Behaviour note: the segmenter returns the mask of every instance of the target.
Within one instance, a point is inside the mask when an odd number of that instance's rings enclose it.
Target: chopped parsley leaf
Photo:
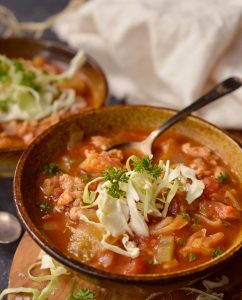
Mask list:
[[[197,258],[196,254],[192,252],[188,253],[188,261],[191,262],[195,261]]]
[[[43,201],[45,202],[41,202],[39,205],[40,211],[46,214],[50,213],[52,209],[52,207],[50,203],[51,202]]]
[[[182,219],[189,221],[190,220],[190,216],[189,213],[185,212],[181,212],[179,215],[183,218]]]
[[[55,163],[50,163],[48,164],[43,167],[43,171],[45,174],[54,175],[58,172],[59,168],[58,167]]]
[[[147,156],[146,156],[141,159],[137,157],[135,157],[132,159],[134,164],[134,168],[136,172],[142,173],[145,171],[147,171],[152,177],[157,178],[161,175],[161,173],[162,169],[157,165],[153,165],[152,163],[152,159]]]
[[[215,248],[212,253],[212,257],[215,258],[221,255],[222,253],[223,255],[224,250],[222,248],[218,247],[219,248]]]
[[[121,190],[119,187],[118,182],[117,184],[113,184],[109,187],[106,187],[107,190],[109,195],[110,195],[114,198],[120,198],[121,196],[125,196],[126,192],[125,194],[125,191]]]
[[[16,71],[23,72],[24,72],[24,67],[22,62],[18,59],[14,59],[12,60]]]
[[[27,72],[23,72],[23,76],[21,81],[20,83],[25,86],[27,86],[32,88],[39,92],[42,90],[42,86],[38,83],[36,81],[36,76],[35,72],[31,71],[25,71]]]
[[[96,294],[94,292],[87,288],[80,288],[75,294],[74,292],[76,285],[76,280],[74,280],[72,284],[72,286],[68,297],[67,300],[95,300],[96,298]]]
[[[119,183],[122,182],[128,182],[128,176],[125,174],[126,170],[123,171],[118,169],[114,167],[108,167],[104,172],[104,180],[106,181],[110,181],[111,185],[106,187],[108,194],[115,198],[118,198],[125,195],[125,191],[121,190],[119,186]]]
[[[2,61],[0,61],[0,80],[4,80],[4,79],[8,78],[8,65]]]
[[[7,113],[9,110],[9,105],[11,101],[11,100],[10,98],[6,98],[8,99],[0,100],[0,111],[4,113]]]
[[[225,182],[229,179],[229,175],[225,172],[221,172],[219,176],[217,177],[217,181],[219,184],[223,184]]]
[[[88,183],[91,179],[91,176],[87,174],[84,174],[80,176],[80,178],[84,183]]]

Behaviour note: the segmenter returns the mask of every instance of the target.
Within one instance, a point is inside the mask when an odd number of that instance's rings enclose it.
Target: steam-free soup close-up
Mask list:
[[[179,134],[165,134],[156,141],[152,157],[145,156],[141,153],[116,149],[108,150],[112,145],[133,140],[142,140],[148,133],[143,131],[131,131],[127,133],[124,129],[122,132],[84,138],[81,133],[70,140],[64,152],[58,154],[46,164],[38,175],[37,188],[36,216],[39,220],[40,228],[55,244],[60,250],[79,261],[100,269],[119,274],[160,274],[192,267],[219,257],[229,248],[241,229],[241,191],[236,177],[219,155],[207,147]]]

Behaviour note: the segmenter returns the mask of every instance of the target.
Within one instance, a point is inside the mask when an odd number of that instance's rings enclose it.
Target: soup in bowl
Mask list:
[[[9,173],[11,174],[15,166],[20,153],[40,134],[49,127],[70,115],[81,112],[86,109],[97,108],[103,105],[107,97],[107,83],[104,74],[96,63],[89,57],[82,52],[76,53],[71,49],[58,43],[43,40],[39,41],[33,39],[23,38],[10,38],[8,39],[0,39],[0,88],[1,92],[0,101],[0,154],[1,166],[0,171],[3,175]]]
[[[241,209],[241,174],[242,170],[241,150],[237,143],[219,129],[195,117],[190,117],[176,125],[160,136],[154,145],[152,158],[138,151],[115,149],[115,145],[125,142],[143,140],[149,132],[175,113],[171,110],[151,107],[128,106],[124,107],[112,107],[84,113],[70,118],[51,128],[33,142],[23,155],[17,167],[14,186],[15,200],[19,214],[29,233],[44,250],[59,261],[76,271],[99,278],[121,283],[138,284],[157,284],[166,283],[166,288],[176,284],[186,284],[207,274],[223,264],[241,247],[242,232]]]

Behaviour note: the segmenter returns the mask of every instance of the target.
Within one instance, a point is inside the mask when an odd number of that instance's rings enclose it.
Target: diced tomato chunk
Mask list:
[[[205,190],[203,191],[207,194],[209,194],[217,192],[219,189],[219,185],[215,177],[213,176],[208,177],[204,178]]]
[[[143,259],[138,257],[138,258],[131,260],[131,262],[129,263],[124,271],[125,276],[126,275],[137,274],[142,274],[146,273],[147,265],[147,264]]]

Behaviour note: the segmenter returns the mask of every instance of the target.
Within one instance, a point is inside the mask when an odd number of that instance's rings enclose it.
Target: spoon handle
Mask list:
[[[238,78],[234,77],[232,77],[225,80],[218,85],[207,93],[182,110],[180,111],[171,118],[164,123],[158,128],[151,133],[147,138],[151,141],[151,140],[155,140],[161,133],[169,128],[175,123],[180,120],[185,118],[186,117],[191,113],[212,102],[226,95],[239,88],[242,84],[242,80]]]

